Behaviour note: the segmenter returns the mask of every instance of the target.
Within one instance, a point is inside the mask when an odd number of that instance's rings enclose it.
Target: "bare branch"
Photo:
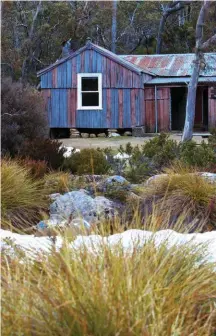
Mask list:
[[[42,1],[40,0],[37,6],[33,19],[29,35],[30,39],[32,38],[34,31],[37,18],[39,13],[40,13],[42,4]]]
[[[210,47],[212,45],[216,44],[216,34],[214,35],[207,40],[207,41],[202,44],[201,48],[203,51]]]

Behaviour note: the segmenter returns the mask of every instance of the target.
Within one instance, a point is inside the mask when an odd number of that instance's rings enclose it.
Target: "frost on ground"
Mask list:
[[[85,248],[87,251],[98,254],[103,246],[108,246],[112,249],[116,249],[120,246],[125,252],[129,253],[136,249],[140,249],[147,241],[153,241],[156,247],[165,244],[169,248],[186,244],[189,246],[199,247],[197,248],[203,247],[203,260],[216,263],[216,231],[202,233],[184,234],[178,233],[172,230],[162,230],[155,233],[148,231],[131,229],[122,233],[112,235],[107,237],[103,237],[99,235],[94,235],[84,236],[78,235],[70,245],[71,248],[77,250]],[[15,252],[15,247],[17,247],[24,251],[26,256],[36,257],[37,253],[49,253],[54,243],[52,238],[48,237],[36,237],[32,235],[22,235],[1,229],[1,249],[7,250],[12,256]],[[55,240],[55,247],[58,251],[62,246],[63,240],[59,235]]]

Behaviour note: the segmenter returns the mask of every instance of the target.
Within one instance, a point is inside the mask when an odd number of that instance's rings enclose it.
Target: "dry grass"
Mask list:
[[[135,249],[132,255],[124,255],[120,245],[115,252],[109,248],[101,247],[101,253],[96,256],[86,251],[71,251],[66,244],[60,253],[54,252],[48,259],[44,258],[40,262],[21,264],[18,259],[10,261],[3,254],[2,271],[2,335],[39,335],[43,336],[64,335],[76,336],[83,335],[100,335],[174,336],[213,336],[216,331],[216,310],[215,306],[216,290],[216,276],[212,266],[204,263],[196,264],[201,258],[201,250],[196,252],[187,247],[167,249],[166,243],[156,250],[153,242],[149,242],[141,250]]]
[[[50,193],[62,193],[70,191],[70,189],[72,186],[72,181],[69,173],[63,172],[50,172],[50,173],[45,175],[44,177],[44,181],[45,187],[46,188],[48,189]]]
[[[216,186],[212,183],[200,176],[196,174],[196,172],[183,167],[176,168],[166,170],[167,176],[162,176],[151,182],[142,195],[144,201],[151,200],[158,207],[160,214],[165,216],[169,213],[176,218],[183,214],[187,217],[189,221],[194,221],[196,220],[203,223],[206,229],[211,229],[216,227]]]
[[[1,202],[2,210],[2,223],[4,227],[10,223],[11,223],[17,226],[22,226],[22,223],[26,223],[37,222],[38,218],[40,217],[40,213],[44,208],[48,206],[48,191],[44,187],[44,183],[41,181],[33,179],[28,169],[22,166],[19,162],[14,160],[7,159],[2,161],[1,168],[1,194],[2,198]],[[14,223],[14,218],[16,220]]]

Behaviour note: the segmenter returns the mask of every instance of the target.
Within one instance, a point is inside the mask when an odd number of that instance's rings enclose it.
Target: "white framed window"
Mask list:
[[[81,73],[77,74],[77,109],[85,110],[89,110],[102,109],[102,74],[100,73]]]

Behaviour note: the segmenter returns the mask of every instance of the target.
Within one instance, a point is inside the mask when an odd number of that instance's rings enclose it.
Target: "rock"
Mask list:
[[[117,133],[110,133],[109,132],[108,137],[119,137],[121,135]]]
[[[132,128],[132,135],[135,137],[144,137],[145,135],[145,126],[138,126],[140,127],[136,127]]]
[[[167,174],[157,174],[153,176],[148,179],[147,180],[144,185],[148,186],[150,184],[153,182],[155,182],[162,178],[164,178],[168,176]]]
[[[84,138],[89,138],[89,133],[81,133],[81,137]]]
[[[70,129],[70,138],[79,138],[80,136],[80,134],[78,130],[76,129]]]
[[[119,131],[116,129],[107,129],[109,130],[107,131],[113,133],[111,132],[116,133]]]
[[[77,217],[82,218],[91,224],[99,221],[103,218],[106,218],[107,213],[111,213],[114,215],[116,214],[115,209],[115,203],[102,196],[98,196],[94,198],[88,195],[86,190],[81,190],[77,191],[73,191],[62,195],[53,202],[50,206],[50,213],[52,220],[54,215],[55,221],[60,222],[65,224],[63,225],[68,225],[68,221],[70,221]],[[62,221],[65,220],[65,222]]]
[[[81,216],[83,217],[89,213],[94,206],[94,202],[92,198],[84,192],[82,191],[71,191],[73,192],[64,193],[66,194],[62,195],[53,202],[50,206],[50,214],[56,214],[60,216],[61,218],[65,218],[68,219],[71,215],[74,217]]]
[[[80,138],[80,134],[78,133],[76,134],[72,134],[71,133],[70,138]]]
[[[213,183],[216,183],[216,174],[207,172],[200,172],[202,173],[197,173],[208,180]]]
[[[79,150],[77,150],[72,147],[59,146],[61,147],[59,148],[64,148],[65,150],[65,151],[63,155],[65,158],[70,157],[72,154],[73,153],[77,151]]]
[[[96,135],[94,134],[90,134],[90,138],[96,138]]]
[[[113,175],[115,176],[108,177],[105,181],[106,184],[111,184],[115,183],[122,184],[129,184],[129,182],[123,177],[119,175]]]
[[[62,195],[59,193],[52,193],[54,194],[50,194],[49,196],[52,201],[54,201],[60,196]]]
[[[125,133],[124,131],[124,136],[132,136],[132,132],[128,131],[126,131]]]
[[[96,136],[99,137],[106,137],[106,134],[104,133],[100,133]]]

